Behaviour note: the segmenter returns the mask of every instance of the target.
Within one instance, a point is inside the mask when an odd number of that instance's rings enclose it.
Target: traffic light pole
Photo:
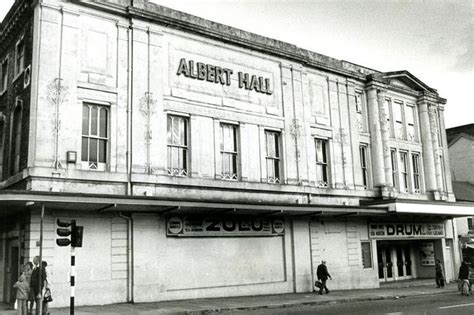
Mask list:
[[[56,239],[56,244],[59,246],[67,246],[71,245],[71,260],[70,283],[71,290],[70,299],[70,315],[74,315],[75,293],[75,278],[76,274],[75,265],[75,247],[82,247],[83,226],[76,226],[76,220],[64,221],[57,219],[57,225],[61,227],[56,230],[58,236],[62,237]],[[65,237],[69,236],[70,236],[70,239],[66,238]],[[70,229],[67,228],[70,227]]]
[[[70,315],[74,315],[75,294],[75,277],[76,273],[75,266],[75,247],[71,246],[71,265],[70,284],[71,288],[70,303]]]

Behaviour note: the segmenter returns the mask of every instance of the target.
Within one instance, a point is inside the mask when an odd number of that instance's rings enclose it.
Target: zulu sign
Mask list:
[[[440,238],[445,236],[444,228],[444,224],[427,224],[397,223],[370,223],[369,226],[369,236],[372,238],[381,238],[385,239],[389,238],[393,239],[408,238]]]
[[[232,81],[233,70],[209,64],[198,62],[195,63],[193,60],[185,61],[187,60],[181,57],[177,72],[177,76],[182,75],[186,77],[218,84],[230,86]],[[239,71],[237,74],[238,84],[239,88],[243,88],[247,90],[253,90],[260,93],[271,95],[273,92],[269,78],[253,75]]]
[[[280,219],[272,219],[253,217],[223,217],[177,216],[167,218],[167,236],[195,237],[230,236],[274,236],[283,235],[285,230],[284,220]]]

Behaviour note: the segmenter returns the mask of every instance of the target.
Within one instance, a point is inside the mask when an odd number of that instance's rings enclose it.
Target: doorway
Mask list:
[[[379,281],[386,282],[404,280],[412,279],[413,277],[412,250],[409,243],[382,243],[377,245],[378,271]]]
[[[6,241],[5,256],[4,276],[3,299],[4,303],[14,303],[16,299],[16,291],[13,287],[14,283],[18,281],[19,273],[20,272],[19,265],[19,243],[17,239],[9,239]]]

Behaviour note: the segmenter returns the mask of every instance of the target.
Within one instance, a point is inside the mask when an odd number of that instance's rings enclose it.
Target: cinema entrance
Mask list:
[[[432,278],[434,275],[434,268],[436,259],[440,259],[445,264],[445,260],[444,247],[446,247],[442,241],[445,237],[444,223],[369,223],[369,237],[374,241],[373,245],[376,249],[376,260],[378,276],[380,282],[386,282],[407,280],[415,278]]]
[[[407,280],[413,278],[413,270],[414,252],[410,242],[387,242],[379,241],[377,244],[377,256],[378,274],[380,282],[386,282],[398,280]]]

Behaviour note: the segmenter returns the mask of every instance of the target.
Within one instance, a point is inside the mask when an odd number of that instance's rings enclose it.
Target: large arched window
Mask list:
[[[17,99],[15,108],[12,119],[11,137],[10,158],[10,175],[13,175],[19,172],[20,168],[20,160],[21,138],[21,133],[22,129],[21,125],[22,117],[22,100]]]

